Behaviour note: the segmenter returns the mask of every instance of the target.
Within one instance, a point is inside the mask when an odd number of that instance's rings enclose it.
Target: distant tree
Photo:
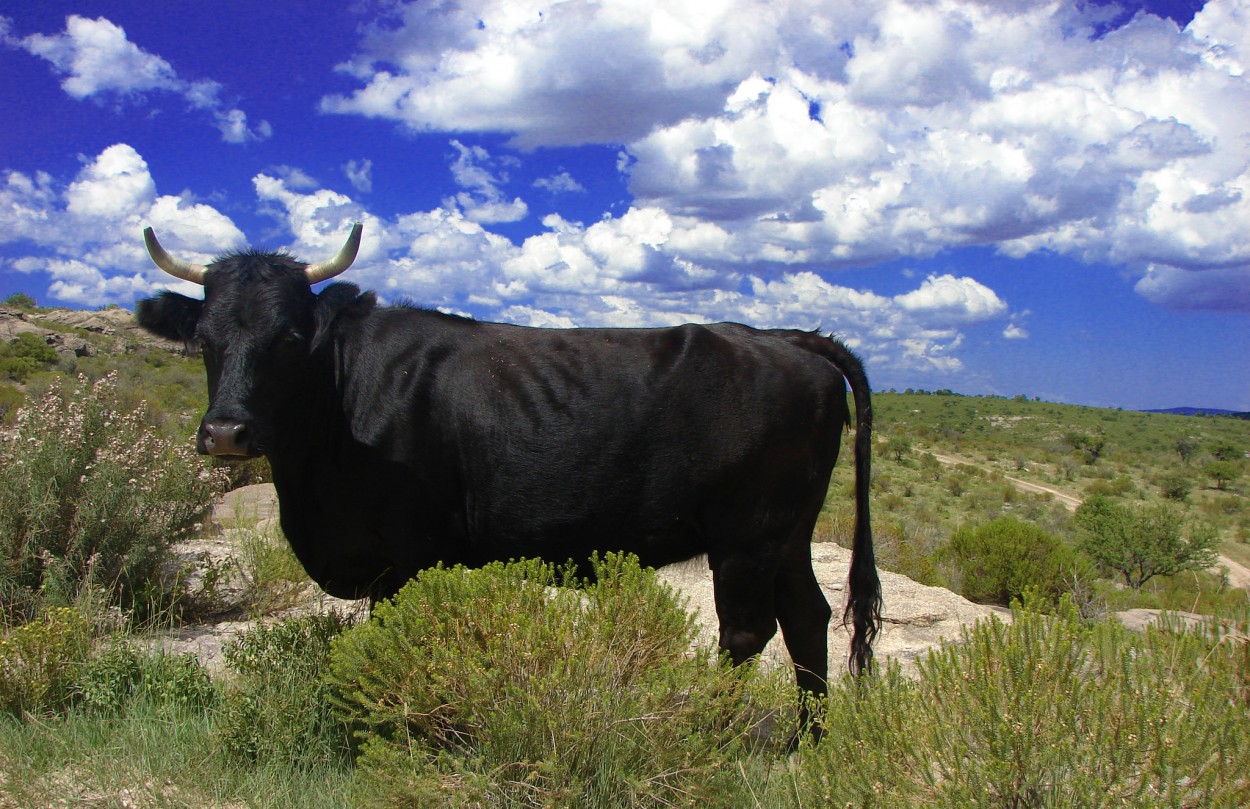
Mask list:
[[[892,456],[895,461],[902,462],[906,456],[910,454],[912,447],[911,441],[906,437],[902,435],[894,435],[884,442],[883,448],[885,452]]]
[[[33,309],[37,308],[37,303],[32,297],[24,293],[19,292],[11,294],[2,301],[7,305],[24,309]]]
[[[1245,451],[1240,447],[1228,441],[1220,441],[1213,444],[1209,447],[1210,454],[1218,461],[1236,461],[1245,457]]]
[[[1193,483],[1189,476],[1174,473],[1166,475],[1158,481],[1161,491],[1165,497],[1173,500],[1182,501],[1186,500],[1193,488]]]
[[[1191,459],[1198,449],[1198,443],[1192,436],[1183,436],[1175,440],[1174,446],[1183,463],[1188,464]]]
[[[1139,510],[1098,495],[1087,500],[1076,510],[1075,520],[1080,532],[1080,548],[1100,565],[1123,576],[1125,583],[1134,590],[1138,590],[1153,577],[1174,575],[1189,570],[1205,569],[1215,564],[1217,533],[1207,525],[1191,525],[1187,532],[1182,515],[1175,509],[1160,505]]]
[[[1105,450],[1107,441],[1105,434],[1101,429],[1092,434],[1073,431],[1066,433],[1065,441],[1076,451],[1082,454],[1086,465],[1095,465]]]
[[[942,465],[938,460],[934,454],[926,452],[920,456],[920,464],[922,472],[936,482],[940,481],[942,474]]]
[[[1216,460],[1207,464],[1203,469],[1204,474],[1215,481],[1216,488],[1222,491],[1226,489],[1228,484],[1242,476],[1243,470],[1239,464],[1231,460]]]

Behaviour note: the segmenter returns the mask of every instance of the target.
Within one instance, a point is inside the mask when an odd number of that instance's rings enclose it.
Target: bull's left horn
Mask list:
[[[155,264],[164,271],[173,276],[196,284],[203,285],[207,267],[175,258],[166,251],[156,238],[152,227],[146,227],[144,231],[144,237],[149,255]]]
[[[309,265],[306,269],[309,285],[314,284],[331,278],[343,272],[351,266],[358,254],[363,226],[361,222],[356,222],[344,245],[335,257],[327,261]]]

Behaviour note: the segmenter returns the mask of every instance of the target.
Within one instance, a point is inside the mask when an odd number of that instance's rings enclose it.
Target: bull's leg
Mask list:
[[[720,627],[719,647],[727,653],[733,665],[739,665],[760,654],[777,630],[772,580],[775,570],[760,559],[744,555],[733,555],[713,562],[713,578],[715,605]]]
[[[828,657],[828,627],[832,612],[812,569],[809,546],[805,543],[793,550],[783,562],[776,578],[775,605],[784,640],[793,662],[798,686],[801,690],[815,698],[823,698],[827,695]],[[811,732],[814,739],[819,739],[822,730],[818,722],[813,722],[809,702],[804,700],[800,717],[802,729]]]

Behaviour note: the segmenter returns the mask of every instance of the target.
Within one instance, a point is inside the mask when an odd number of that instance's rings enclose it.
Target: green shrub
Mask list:
[[[141,650],[121,639],[114,639],[99,651],[81,664],[74,678],[74,704],[77,709],[90,714],[111,715],[119,713],[134,699],[144,699],[154,706],[171,706],[204,713],[216,702],[216,692],[206,670],[194,655]]]
[[[1157,481],[1158,485],[1163,496],[1171,500],[1184,501],[1188,498],[1194,487],[1193,479],[1185,474],[1171,473],[1160,476]],[[1091,496],[1096,496],[1101,493],[1090,490],[1086,492]]]
[[[38,403],[19,410],[13,431],[5,434],[0,450],[0,607],[9,623],[34,614],[40,601],[68,605],[83,588],[106,587],[124,607],[145,607],[161,594],[155,578],[171,544],[191,529],[223,486],[220,479],[184,445],[163,439],[145,424],[144,408],[126,409],[119,406],[115,379],[108,377],[91,385],[83,378],[75,389],[64,394],[56,383]]]
[[[262,766],[316,767],[346,756],[348,748],[348,727],[333,714],[330,701],[331,687],[325,677],[329,665],[331,641],[348,626],[346,617],[334,611],[321,615],[308,616],[250,630],[225,646],[223,653],[227,664],[238,677],[223,696],[216,731],[226,752],[236,759]]]
[[[1036,526],[1010,517],[1001,517],[987,524],[959,529],[951,537],[945,553],[955,566],[961,594],[973,601],[1006,605],[1024,596],[1026,590],[1033,589],[1042,596],[1052,600],[1071,589],[1074,575],[1083,575],[1082,566],[1074,551],[1061,540]]]
[[[802,805],[897,807],[1161,807],[1184,806],[1237,807],[1250,803],[1250,714],[1243,710],[1250,673],[1250,656],[1244,634],[1211,628],[1152,630],[1136,636],[1115,622],[1085,625],[1068,602],[1055,617],[1016,609],[1011,626],[994,619],[964,630],[962,642],[933,652],[919,662],[920,681],[906,681],[893,671],[870,688],[834,688],[827,723],[829,742],[804,752],[799,788]]]
[[[22,309],[32,310],[38,307],[34,298],[25,293],[17,292],[9,295],[2,301],[6,305],[16,307]]]
[[[371,621],[344,634],[335,644],[331,673],[344,712],[364,728],[358,774],[364,785],[364,805],[476,805],[616,807],[697,804],[718,796],[724,765],[741,746],[746,729],[733,671],[713,664],[709,652],[691,654],[695,627],[676,595],[633,559],[612,555],[597,563],[597,581],[572,590],[572,572],[537,562],[494,563],[481,570],[435,569],[424,572],[391,601],[378,606]]]
[[[1095,480],[1085,487],[1085,495],[1090,496],[1121,496],[1136,493],[1136,487],[1132,480],[1126,475],[1120,475],[1112,479],[1105,479]]]
[[[0,711],[15,716],[53,712],[67,706],[73,694],[74,676],[78,667],[90,652],[92,638],[92,623],[78,610],[70,607],[60,607],[49,611],[36,620],[9,629],[0,641]]]
[[[23,332],[11,341],[0,345],[0,377],[5,377],[16,382],[23,382],[32,374],[56,364],[59,359],[57,352],[42,339],[31,332]]]

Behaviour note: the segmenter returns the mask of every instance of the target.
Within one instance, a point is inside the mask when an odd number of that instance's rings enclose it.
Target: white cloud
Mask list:
[[[344,70],[362,83],[354,93],[324,99],[325,110],[394,119],[421,131],[506,132],[520,148],[594,142],[623,145],[636,207],[661,209],[684,229],[715,236],[715,258],[706,249],[712,242],[665,243],[666,258],[755,272],[856,266],[900,257],[927,257],[952,246],[993,245],[1012,257],[1044,249],[1128,267],[1144,276],[1139,291],[1154,289],[1147,267],[1172,267],[1213,290],[1206,296],[1182,296],[1196,306],[1230,293],[1227,274],[1210,270],[1250,262],[1250,176],[1249,12],[1246,0],[1210,0],[1185,30],[1146,13],[1107,33],[1105,11],[1094,4],[887,0],[881,3],[739,0],[606,0],[597,4],[468,0],[453,7],[415,2],[397,7],[394,19],[377,27]]]
[[[268,138],[273,132],[267,120],[249,128],[246,113],[238,108],[230,108],[220,99],[221,85],[211,80],[191,81],[179,77],[168,61],[129,42],[125,30],[103,17],[91,19],[77,15],[69,15],[63,32],[51,35],[35,33],[20,39],[11,36],[8,25],[0,34],[7,45],[22,49],[49,62],[57,73],[65,76],[61,83],[62,89],[76,100],[113,96],[134,102],[148,92],[169,92],[183,97],[192,108],[208,111],[225,142],[240,143]]]
[[[764,326],[835,330],[874,362],[887,362],[900,369],[957,372],[964,330],[1001,317],[1006,307],[994,292],[973,280],[949,275],[929,277],[913,291],[892,298],[835,284],[810,271],[757,273],[718,267],[676,254],[722,257],[726,234],[695,218],[674,216],[659,208],[635,208],[586,226],[551,215],[544,220],[544,231],[518,246],[484,228],[455,206],[379,218],[349,196],[316,186],[308,175],[286,166],[253,177],[257,199],[294,238],[282,247],[310,262],[336,253],[354,221],[365,222],[365,240],[349,279],[392,300],[409,298],[426,305],[493,319],[557,327],[579,325],[654,326],[693,321],[733,320]],[[127,302],[167,285],[195,294],[191,286],[174,282],[151,265],[142,247],[141,227],[152,224],[170,251],[199,263],[246,243],[244,236],[220,211],[194,200],[159,193],[143,158],[128,144],[115,144],[89,160],[68,184],[43,173],[30,176],[10,171],[0,189],[0,243],[34,242],[34,248],[6,262],[10,270],[47,275],[51,298],[80,306]]]
[[[443,202],[446,207],[458,207],[469,220],[485,224],[520,221],[528,214],[528,205],[517,196],[509,202],[499,186],[508,182],[507,172],[496,170],[496,163],[487,150],[479,146],[468,147],[454,139],[450,145],[458,152],[451,165],[452,175],[457,184],[466,190]]]
[[[363,193],[368,193],[372,191],[372,172],[373,162],[366,158],[359,161],[350,160],[342,167],[344,174],[355,189]]]
[[[111,303],[127,303],[162,286],[180,286],[151,264],[143,247],[142,228],[151,224],[159,233],[163,244],[189,260],[205,262],[224,249],[243,245],[243,235],[228,218],[210,206],[176,196],[159,195],[143,158],[128,144],[114,144],[86,162],[72,182],[62,185],[45,172],[31,176],[9,171],[0,190],[0,243],[32,242],[33,250],[8,262],[12,268],[26,273],[43,272],[52,280],[48,293],[54,298],[71,304],[95,306]]]
[[[361,251],[348,280],[379,292],[389,299],[412,298],[424,304],[457,311],[490,309],[499,304],[494,289],[502,264],[515,249],[507,239],[487,231],[454,208],[404,214],[384,221],[347,196],[323,189],[305,193],[292,187],[282,178],[261,174],[252,179],[261,202],[278,206],[274,209],[284,227],[295,236],[294,243],[286,246],[292,253],[312,262],[333,254],[341,246],[354,221],[365,223]]]
[[[935,320],[949,324],[978,322],[998,317],[1006,312],[1007,306],[991,289],[970,278],[957,278],[948,274],[938,276],[930,275],[917,290],[894,297],[895,303],[905,311],[922,320]]]
[[[162,58],[144,51],[129,41],[123,29],[104,18],[93,20],[75,15],[67,17],[65,32],[55,35],[33,34],[15,43],[29,52],[50,62],[57,72],[66,75],[61,85],[67,94],[80,100],[105,92],[127,94],[153,90],[181,91],[185,83],[178,79],[172,66]]]
[[[254,180],[261,201],[277,205],[284,226],[297,236],[289,250],[312,261],[337,249],[352,220],[366,222],[362,253],[348,280],[377,289],[392,300],[407,297],[425,305],[535,326],[654,326],[730,319],[759,326],[833,329],[873,359],[908,369],[949,373],[962,367],[955,354],[964,340],[963,330],[1002,317],[1007,307],[993,291],[971,279],[946,275],[927,278],[915,291],[892,298],[833,284],[810,271],[765,276],[720,270],[671,255],[671,243],[697,244],[701,222],[672,217],[658,208],[638,209],[585,226],[551,214],[543,220],[545,230],[516,246],[466,217],[455,205],[379,220],[349,198],[323,189],[306,193],[292,188],[282,179],[260,174]]]
[[[551,176],[542,178],[534,181],[533,186],[537,188],[541,188],[555,194],[572,193],[583,193],[587,190],[567,171],[561,171]]]

